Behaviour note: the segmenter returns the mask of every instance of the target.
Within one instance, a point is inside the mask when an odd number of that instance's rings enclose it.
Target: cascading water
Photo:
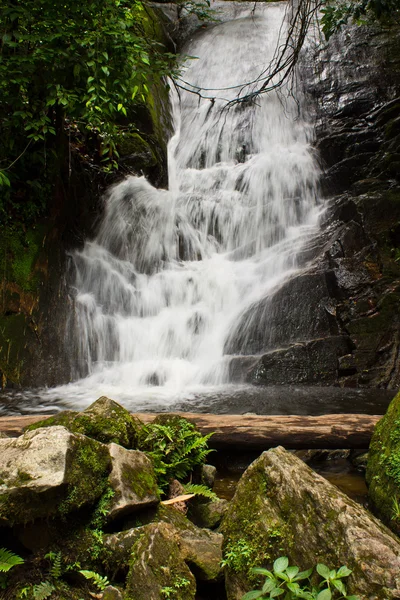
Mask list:
[[[203,99],[184,91],[172,96],[176,132],[169,145],[169,191],[154,189],[144,178],[130,177],[110,191],[102,224],[96,238],[73,256],[76,272],[75,297],[80,374],[85,376],[74,383],[52,391],[53,398],[66,398],[75,406],[86,405],[102,393],[135,407],[135,399],[164,399],[165,405],[179,397],[229,383],[228,370],[229,356],[224,356],[224,345],[240,316],[253,303],[269,294],[297,268],[296,257],[304,243],[316,229],[315,191],[318,171],[310,150],[306,123],[298,117],[298,104],[273,92],[260,97],[251,105],[236,105],[226,110],[226,101],[237,97],[238,84],[251,81],[258,77],[275,51],[286,3],[259,6],[252,15],[252,5],[242,6],[236,18],[199,34],[185,50],[188,55],[199,58],[186,61],[184,79],[201,89],[225,88],[205,93],[216,100]]]

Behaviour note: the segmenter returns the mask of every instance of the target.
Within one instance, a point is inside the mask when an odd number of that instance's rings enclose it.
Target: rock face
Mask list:
[[[400,510],[397,505],[400,501],[400,393],[392,401],[386,414],[377,424],[371,441],[368,458],[366,477],[369,488],[369,496],[373,503],[375,509],[381,518],[399,535],[400,531]]]
[[[17,439],[0,439],[0,520],[5,524],[24,523],[57,514],[64,515],[96,501],[104,491],[111,465],[108,447],[79,434],[72,434],[63,427],[57,426],[26,433]]]
[[[347,583],[348,592],[367,599],[386,600],[400,597],[400,542],[389,530],[363,508],[311,470],[292,454],[279,447],[262,454],[246,471],[239,484],[221,528],[224,534],[224,551],[228,600],[239,600],[246,591],[254,588],[249,578],[249,567],[270,565],[274,559],[282,555],[288,556],[291,564],[296,564],[302,569],[309,568],[317,562],[322,562],[333,568],[345,565],[354,570]]]
[[[109,482],[115,494],[108,509],[107,518],[109,522],[122,517],[131,512],[152,506],[158,503],[159,499],[157,484],[154,473],[153,465],[150,460],[144,453],[134,450],[127,450],[116,444],[113,443],[108,446],[111,459],[112,467],[109,477]]]

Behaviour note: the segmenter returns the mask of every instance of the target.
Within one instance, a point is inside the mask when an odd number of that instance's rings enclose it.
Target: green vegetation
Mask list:
[[[323,14],[321,21],[323,32],[327,40],[334,33],[349,22],[353,22],[360,24],[370,21],[385,21],[389,22],[396,19],[400,16],[400,12],[398,0],[325,0],[321,11]]]
[[[172,415],[161,415],[153,423],[143,426],[139,443],[139,449],[145,452],[152,459],[159,487],[164,491],[172,479],[184,480],[195,467],[204,463],[207,456],[211,451],[208,447],[207,443],[212,434],[202,436],[195,426],[184,418]]]
[[[301,572],[297,566],[289,566],[289,561],[287,557],[279,557],[273,564],[273,571],[261,568],[254,568],[253,572],[266,578],[262,589],[250,591],[243,596],[242,600],[268,600],[282,596],[286,600],[293,600],[297,598],[301,598],[305,600],[330,600],[334,598],[352,600],[360,600],[357,596],[347,596],[343,579],[348,577],[352,571],[345,566],[340,567],[337,571],[329,569],[325,564],[317,564],[316,570],[321,579],[319,583],[312,583],[313,568]]]
[[[4,548],[0,548],[0,589],[5,589],[7,585],[7,577],[5,574],[9,571],[15,566],[23,564],[24,560],[19,556],[8,550]]]

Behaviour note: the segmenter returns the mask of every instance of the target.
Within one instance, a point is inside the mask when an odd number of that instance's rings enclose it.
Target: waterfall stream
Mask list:
[[[143,177],[130,177],[110,190],[102,223],[96,237],[73,255],[76,331],[79,341],[78,371],[80,378],[71,384],[48,391],[50,398],[65,398],[75,406],[84,406],[104,393],[135,408],[135,398],[150,405],[154,399],[167,405],[178,398],[229,385],[229,356],[224,354],[224,347],[241,314],[255,302],[271,294],[298,268],[297,259],[300,250],[317,230],[316,187],[318,171],[310,146],[310,127],[302,117],[301,94],[295,101],[283,91],[260,96],[252,105],[239,104],[226,110],[226,103],[237,96],[237,85],[252,81],[260,75],[275,51],[284,16],[286,3],[258,4],[254,15],[251,3],[243,3],[233,20],[213,26],[197,34],[184,51],[193,58],[185,61],[183,79],[202,89],[221,88],[204,93],[216,100],[203,99],[182,90],[171,93],[175,132],[169,144],[169,190],[154,189]]]

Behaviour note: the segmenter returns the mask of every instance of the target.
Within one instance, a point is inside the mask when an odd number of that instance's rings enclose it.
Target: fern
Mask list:
[[[56,553],[52,552],[51,552],[45,555],[45,558],[48,558],[52,563],[49,573],[52,578],[58,579],[61,577],[62,573],[62,555],[60,551]]]
[[[94,584],[97,586],[100,591],[103,591],[110,583],[107,577],[105,575],[104,577],[97,573],[92,571],[84,570],[80,570],[79,572],[87,579],[92,579]]]
[[[12,568],[17,565],[23,564],[24,560],[19,556],[4,548],[0,548],[0,572],[7,572]]]
[[[55,590],[55,586],[48,581],[44,581],[46,582],[41,582],[40,584],[36,585],[33,586],[33,594],[34,600],[45,600],[50,597]]]
[[[198,495],[211,500],[218,500],[218,496],[210,489],[206,485],[194,484],[189,483],[183,485],[184,491],[189,494],[193,494]]]

